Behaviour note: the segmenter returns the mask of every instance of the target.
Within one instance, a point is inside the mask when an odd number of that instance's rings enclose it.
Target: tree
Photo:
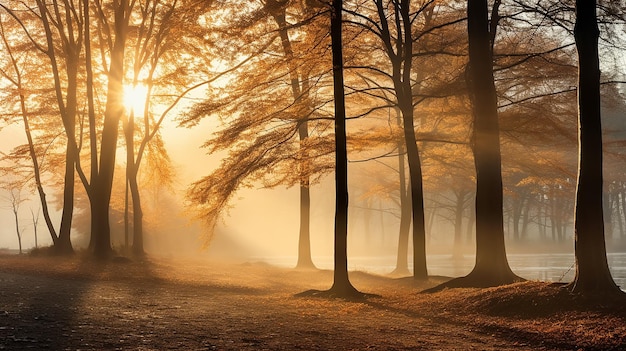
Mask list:
[[[428,0],[412,5],[411,1],[393,1],[375,0],[373,9],[365,3],[361,3],[349,11],[352,17],[348,22],[354,26],[358,32],[364,32],[360,44],[370,50],[365,56],[362,51],[356,57],[362,56],[361,60],[355,59],[348,67],[356,71],[361,71],[357,74],[365,83],[365,88],[361,89],[353,88],[355,92],[371,97],[376,97],[385,104],[382,108],[397,108],[400,112],[404,142],[402,157],[407,157],[409,172],[409,207],[407,202],[401,211],[410,211],[413,227],[413,276],[417,279],[427,279],[426,254],[426,225],[424,202],[422,159],[424,151],[419,149],[416,133],[416,123],[422,129],[426,120],[425,116],[421,115],[419,121],[415,120],[417,106],[428,98],[446,96],[452,90],[450,82],[443,78],[444,73],[432,81],[426,80],[430,73],[422,67],[416,68],[414,64],[422,58],[435,60],[439,56],[455,56],[452,50],[440,44],[442,40],[432,40],[438,44],[430,43],[429,36],[436,37],[441,29],[448,28],[463,20],[456,17],[450,18],[451,12],[439,9],[443,14],[434,21],[434,15],[436,6],[434,1]],[[398,254],[405,256],[407,250],[402,247],[407,240],[401,234]],[[445,40],[445,46],[450,46],[456,37],[448,35]],[[382,107],[375,106],[362,115],[371,114]],[[401,217],[401,227],[405,228],[411,223],[403,222]],[[452,73],[453,80],[457,77]]]
[[[288,26],[286,19],[286,10],[289,0],[267,0],[265,6],[267,10],[271,15],[279,28],[279,34],[284,55],[289,67],[290,82],[294,103],[298,103],[301,100],[310,101],[306,96],[309,91],[306,77],[300,78],[300,73],[295,61],[291,41],[289,37]],[[300,196],[300,222],[298,246],[298,257],[296,268],[303,268],[307,269],[315,267],[311,257],[310,240],[310,178],[306,168],[308,163],[306,149],[302,147],[302,162],[300,166],[301,177],[299,186]],[[305,143],[309,135],[307,119],[304,119],[299,122],[298,131],[299,140],[301,145]],[[308,4],[305,3],[306,12],[308,13]]]
[[[22,203],[27,200],[21,196],[21,189],[24,185],[14,180],[12,180],[6,183],[7,189],[9,193],[6,199],[9,203],[9,208],[12,212],[14,217],[15,228],[18,241],[19,254],[23,254],[22,241],[22,231],[20,226],[19,217],[19,210]]]
[[[34,212],[32,208],[30,208],[32,222],[34,235],[34,246],[36,250],[38,247],[38,226],[39,222],[40,210],[35,211]]]
[[[219,119],[221,126],[204,145],[210,153],[227,152],[219,167],[190,186],[188,196],[200,218],[206,222],[208,228],[205,243],[209,244],[215,223],[223,214],[235,192],[242,188],[262,186],[266,188],[299,186],[302,194],[301,243],[306,243],[308,225],[306,200],[312,186],[333,169],[332,114],[329,107],[330,65],[324,57],[328,50],[328,25],[322,24],[321,5],[314,2],[294,2],[287,5],[282,1],[251,3],[243,8],[228,1],[216,2],[225,17],[206,25],[212,36],[219,36],[207,50],[206,59],[220,65],[217,84],[208,84],[206,100],[197,104],[180,119],[183,126],[194,126],[203,118],[210,116]],[[301,244],[299,259],[310,261],[310,250]],[[269,15],[269,9],[277,16]]]
[[[39,14],[38,16],[28,16],[36,10],[26,3],[21,3],[14,8],[1,5],[4,10],[19,23],[26,36],[36,50],[44,54],[49,62],[46,73],[52,75],[53,91],[58,116],[60,116],[67,140],[66,145],[64,166],[63,207],[58,237],[46,211],[47,206],[41,181],[39,167],[34,149],[29,146],[30,157],[33,163],[37,186],[47,223],[56,251],[64,254],[73,253],[70,237],[73,212],[74,183],[75,179],[75,164],[77,160],[77,146],[75,138],[76,126],[79,62],[83,38],[79,16],[76,16],[75,8],[68,3],[60,4],[56,2],[47,5],[44,1],[37,0],[34,5]],[[26,117],[26,107],[21,96],[21,108],[24,118],[24,127],[31,146],[33,143]],[[23,88],[20,74],[16,65],[14,65],[16,79],[12,82],[17,86]],[[42,44],[38,41],[43,32]],[[10,57],[14,58],[12,53]]]
[[[503,198],[499,130],[496,93],[493,75],[493,54],[492,49],[495,27],[494,20],[497,16],[499,1],[495,2],[492,13],[491,33],[489,28],[487,0],[467,0],[469,51],[468,84],[474,122],[472,140],[476,171],[476,259],[475,267],[465,279],[470,285],[489,286],[511,283],[520,279],[510,269],[506,255],[504,239],[503,214]]]
[[[102,4],[98,2],[98,19],[107,34],[110,52],[109,65],[107,69],[108,79],[106,102],[100,146],[100,155],[93,152],[97,138],[93,131],[90,140],[92,144],[92,177],[89,184],[86,178],[82,179],[90,201],[91,223],[91,238],[90,247],[97,258],[108,258],[113,252],[110,241],[111,231],[110,232],[109,212],[116,155],[119,123],[124,113],[123,100],[124,56],[128,31],[129,21],[135,1],[131,0],[121,0],[113,3],[112,9],[114,18],[111,25],[104,15],[105,11]],[[90,112],[90,125],[95,125],[95,117]],[[90,54],[85,60],[91,60]],[[87,86],[88,91],[94,86]],[[83,15],[88,16],[89,10]]]
[[[410,0],[402,0],[393,5],[394,23],[397,23],[395,30],[395,41],[390,31],[386,13],[387,11],[382,0],[376,0],[376,5],[381,27],[380,37],[383,43],[392,65],[392,76],[397,103],[402,115],[406,153],[408,162],[413,231],[413,278],[418,279],[427,279],[426,256],[425,248],[426,244],[426,238],[421,163],[415,134],[414,117],[413,86],[411,78],[413,55],[413,34],[411,15],[415,16],[426,10],[433,1],[426,2],[416,14],[410,14]]]
[[[342,16],[343,0],[333,0],[330,16],[331,20],[330,27],[333,69],[333,83],[335,108],[335,160],[336,164],[335,171],[335,182],[336,188],[335,197],[335,230],[334,243],[335,247],[334,260],[334,277],[333,284],[328,293],[341,297],[352,297],[362,295],[352,285],[348,277],[347,256],[348,195],[347,172],[347,161],[345,96],[344,91],[342,43]]]
[[[602,293],[621,293],[620,289],[612,279],[606,257],[603,213],[602,190],[603,185],[602,164],[603,166],[600,89],[600,73],[598,47],[599,32],[596,11],[596,0],[588,1],[576,0],[576,19],[574,31],[579,63],[578,86],[579,128],[579,163],[575,210],[575,242],[576,274],[571,286],[572,291],[585,294]]]
[[[49,213],[46,197],[41,178],[41,169],[32,134],[29,119],[29,112],[27,107],[25,90],[26,88],[23,83],[23,73],[24,68],[20,69],[18,59],[14,54],[14,49],[7,38],[7,33],[5,29],[6,22],[0,17],[0,36],[4,45],[6,56],[9,61],[9,69],[0,68],[0,73],[3,77],[11,82],[15,89],[19,98],[20,114],[22,118],[23,125],[28,144],[28,151],[29,157],[33,165],[33,174],[36,186],[43,212],[45,221],[54,244],[58,241],[58,237]],[[37,246],[37,229],[35,226],[35,246]],[[37,213],[37,220],[39,215],[39,210]]]
[[[138,97],[144,99],[143,109],[139,112],[132,109],[123,115],[123,127],[126,146],[126,176],[132,199],[133,229],[133,241],[132,248],[133,254],[140,256],[144,255],[143,213],[138,179],[138,175],[142,160],[150,142],[155,138],[160,139],[159,128],[165,116],[163,113],[158,121],[153,121],[151,110],[151,101],[156,82],[160,77],[156,76],[157,67],[165,71],[162,61],[166,53],[174,47],[171,33],[181,29],[182,25],[188,25],[193,22],[184,20],[178,2],[174,0],[169,2],[155,1],[148,1],[138,4],[139,8],[138,24],[134,25],[133,36],[134,43],[131,87],[136,90],[138,85],[144,83],[146,90],[146,97]],[[157,147],[162,144],[158,139],[151,151],[159,153],[162,157],[164,168],[170,162],[165,149]],[[135,117],[143,117],[140,129],[142,136],[137,150],[135,146]],[[194,18],[201,13],[197,7],[192,7],[195,12]],[[126,226],[128,222],[127,214],[125,218]],[[147,70],[147,75],[141,72]]]
[[[487,0],[468,0],[467,8],[469,55],[467,78],[473,117],[472,146],[476,171],[476,195],[475,199],[476,233],[476,259],[474,268],[467,276],[454,279],[428,291],[434,291],[447,287],[487,287],[508,284],[521,279],[512,272],[507,261],[504,239],[503,206],[503,196],[497,100],[493,71],[493,57],[492,44],[495,37],[495,24],[494,19],[498,18],[499,1],[495,1],[492,13],[491,30],[489,25]]]
[[[408,266],[408,249],[412,210],[409,194],[410,186],[410,180],[408,185],[407,183],[405,165],[405,144],[404,139],[399,138],[397,143],[398,155],[399,190],[400,219],[398,242],[398,248],[396,262],[396,266],[392,274],[395,275],[409,275],[410,273]],[[402,126],[402,118],[400,113],[398,113],[396,122],[398,126]]]

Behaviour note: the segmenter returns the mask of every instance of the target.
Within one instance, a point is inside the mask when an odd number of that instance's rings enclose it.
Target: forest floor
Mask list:
[[[416,282],[409,278],[398,279],[355,272],[350,275],[353,285],[362,291],[379,295],[359,301],[295,296],[308,289],[328,289],[332,281],[332,271],[303,271],[279,268],[260,263],[229,265],[196,260],[150,258],[140,261],[117,259],[104,263],[79,257],[61,258],[1,255],[0,260],[0,350],[48,349],[53,350],[399,350],[626,350],[626,301],[589,300],[573,295],[558,286],[534,281],[487,289],[451,289],[431,294],[418,293],[447,279],[437,276],[426,282]]]

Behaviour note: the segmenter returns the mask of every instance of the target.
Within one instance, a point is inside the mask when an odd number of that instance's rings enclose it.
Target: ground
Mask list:
[[[105,264],[76,256],[71,259],[0,255],[0,350],[46,349],[55,350],[388,350],[626,350],[626,301],[590,300],[572,295],[561,287],[539,282],[528,282],[492,289],[452,289],[432,294],[418,293],[447,279],[433,276],[428,282],[415,282],[410,278],[396,279],[357,272],[351,273],[351,281],[360,291],[380,295],[359,301],[295,296],[309,289],[328,289],[332,282],[332,271],[299,271],[274,267],[259,263],[229,265],[197,260],[182,260],[149,258],[142,260],[115,259]]]

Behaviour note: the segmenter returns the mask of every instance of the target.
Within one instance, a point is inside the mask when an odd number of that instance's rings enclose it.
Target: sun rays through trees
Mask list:
[[[157,243],[192,242],[195,249],[210,249],[217,234],[236,232],[228,223],[249,221],[245,216],[232,219],[227,215],[248,192],[260,189],[287,193],[279,207],[262,199],[252,207],[273,224],[271,232],[248,233],[263,242],[288,245],[295,268],[316,272],[332,260],[335,275],[329,296],[364,297],[350,282],[351,257],[391,257],[395,267],[384,267],[396,277],[412,276],[416,284],[433,279],[429,261],[435,253],[462,260],[469,255],[475,262],[470,273],[436,287],[493,287],[525,279],[509,263],[510,249],[531,251],[541,246],[569,252],[575,259],[575,276],[569,290],[578,293],[619,292],[607,260],[608,248],[626,248],[626,181],[623,169],[626,125],[621,118],[624,112],[624,3],[607,1],[365,0],[338,1],[272,0],[237,2],[222,0],[150,0],[78,1],[8,0],[0,3],[0,132],[10,134],[0,157],[5,204],[17,230],[11,232],[12,244],[22,248],[28,238],[22,213],[34,201],[41,210],[46,239],[55,253],[68,255],[83,249],[104,260],[123,254],[143,259]],[[234,243],[235,251],[256,250],[253,243]],[[33,228],[37,239],[37,222],[32,211]]]

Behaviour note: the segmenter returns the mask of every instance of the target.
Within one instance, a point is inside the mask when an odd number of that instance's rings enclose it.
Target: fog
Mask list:
[[[203,241],[207,234],[201,223],[190,217],[185,206],[185,192],[189,184],[214,169],[225,154],[208,155],[201,146],[211,132],[217,129],[217,122],[209,119],[192,129],[177,128],[174,121],[166,121],[163,127],[164,140],[174,164],[176,177],[173,189],[162,196],[169,202],[168,212],[159,214],[159,225],[147,230],[146,249],[151,254],[174,256],[189,255],[200,257],[236,260],[269,260],[284,265],[296,264],[299,224],[299,193],[297,187],[266,189],[260,187],[238,190],[229,209],[218,223],[209,248],[202,248]],[[363,197],[367,189],[359,182],[374,172],[368,164],[350,163],[349,245],[348,252],[350,257],[383,257],[392,258],[396,255],[399,220],[398,206],[389,200]],[[311,250],[313,259],[328,262],[333,253],[334,197],[334,180],[332,174],[324,177],[321,182],[311,186]],[[507,232],[507,249],[509,253],[573,253],[572,225],[566,229],[565,240],[559,243],[540,241],[538,228],[530,226],[527,240],[522,244],[513,241]],[[431,229],[428,233],[427,251],[429,255],[450,254],[453,248],[454,227],[448,218],[441,212],[433,218]],[[23,246],[26,250],[34,246],[34,236],[30,209],[39,209],[38,196],[25,190],[28,200],[21,205],[19,214]],[[4,197],[0,217],[4,224],[0,232],[0,248],[16,250],[18,246],[9,203]],[[3,141],[1,151],[7,153],[15,146],[23,142],[18,126],[7,126],[0,133]],[[38,246],[50,245],[50,238],[42,218],[39,218]],[[609,251],[624,251],[624,245],[616,231],[616,239],[608,241]],[[463,234],[462,251],[465,255],[473,255],[473,244]],[[75,233],[75,247],[86,246],[86,239],[79,233]],[[114,233],[113,246],[119,249],[123,244],[119,233]],[[151,204],[149,195],[144,202],[147,207],[161,208],[165,202]],[[53,212],[53,222],[58,223],[59,212]],[[51,198],[55,190],[48,185],[47,189]],[[511,231],[510,225],[504,231]],[[467,226],[465,217],[463,226]]]
[[[173,163],[175,178],[172,189],[159,190],[158,196],[144,195],[147,218],[145,248],[150,255],[173,257],[190,257],[237,262],[263,261],[286,267],[294,266],[297,258],[299,223],[299,191],[297,187],[265,189],[258,183],[256,187],[239,189],[215,229],[209,247],[203,245],[208,234],[202,223],[191,216],[185,200],[185,193],[189,184],[214,170],[226,153],[208,154],[201,146],[219,127],[218,120],[208,118],[193,128],[179,128],[174,120],[165,120],[162,127],[163,139]],[[369,188],[385,178],[378,162],[351,162],[349,168],[350,201],[348,235],[349,269],[364,270],[384,274],[393,270],[397,252],[399,221],[398,204],[385,196],[368,196]],[[447,210],[437,209],[427,232],[427,251],[431,272],[463,275],[471,268],[474,246],[471,235],[466,233],[467,215],[463,219],[463,237],[459,249],[465,259],[446,262],[454,250],[454,227]],[[334,221],[334,179],[331,173],[311,187],[311,252],[314,263],[321,268],[332,268]],[[508,255],[557,253],[565,255],[565,260],[573,260],[573,229],[571,223],[565,226],[564,239],[557,242],[540,238],[550,232],[550,226],[546,221],[543,228],[535,221],[528,225],[526,238],[523,242],[512,239],[512,229],[510,223],[505,224]],[[34,235],[30,209],[36,210],[40,207],[37,195],[26,189],[21,193],[28,198],[20,207],[19,216],[23,247],[26,251],[34,247]],[[14,250],[18,248],[13,216],[6,194],[3,190],[0,219],[5,225],[0,228],[0,248]],[[1,144],[0,151],[7,153],[16,146],[26,142],[20,126],[10,125],[0,131]],[[624,123],[618,112],[604,116],[611,140],[623,139]],[[613,238],[607,238],[608,252],[626,252],[626,245],[617,225],[613,225]],[[85,226],[89,219],[75,220],[75,227],[82,223],[83,229],[75,228],[73,234],[73,245],[79,249],[85,248],[88,242]],[[119,251],[123,250],[124,240],[123,228],[119,218],[113,226],[112,246]],[[48,246],[51,241],[41,215],[38,225],[38,246]],[[348,154],[352,161],[384,152],[376,149],[372,154]],[[58,225],[60,213],[58,204],[51,206],[54,224]],[[52,185],[47,185],[46,190],[50,199],[58,195]],[[440,205],[428,200],[425,207],[427,213]],[[427,190],[426,198],[442,196]],[[615,160],[609,159],[607,169],[615,166]],[[571,267],[560,268],[565,274]],[[394,177],[393,172],[387,170],[389,177]],[[564,210],[573,213],[573,207]],[[124,172],[119,168],[118,177]],[[118,161],[124,159],[120,153]],[[114,202],[123,200],[115,197]]]

